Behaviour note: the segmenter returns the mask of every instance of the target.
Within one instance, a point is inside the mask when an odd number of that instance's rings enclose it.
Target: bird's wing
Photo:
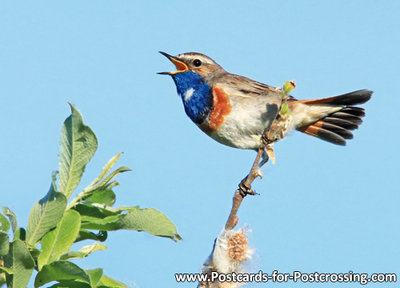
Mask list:
[[[252,97],[265,96],[277,94],[276,88],[256,81],[250,79],[239,75],[231,74],[226,72],[220,75],[207,79],[207,80],[210,85],[219,87],[223,89],[230,95],[245,97]]]

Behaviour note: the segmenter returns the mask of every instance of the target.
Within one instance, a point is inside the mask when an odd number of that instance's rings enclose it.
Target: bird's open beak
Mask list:
[[[164,52],[160,51],[158,52],[160,53],[166,57],[176,66],[177,70],[178,71],[166,72],[160,72],[157,74],[168,75],[172,75],[188,71],[188,66],[183,62],[179,60],[174,56],[172,56]]]

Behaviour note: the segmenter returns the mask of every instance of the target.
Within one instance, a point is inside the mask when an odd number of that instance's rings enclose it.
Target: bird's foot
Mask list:
[[[261,140],[265,146],[267,146],[275,142],[274,141],[273,139],[272,141],[272,138],[270,134],[271,134],[271,131],[270,130],[266,130],[262,135]]]
[[[239,187],[240,193],[242,197],[244,197],[248,195],[259,195],[250,187],[252,186],[246,183],[247,177],[240,182]]]
[[[255,172],[256,178],[259,177],[261,180],[263,177],[261,169],[257,169]]]

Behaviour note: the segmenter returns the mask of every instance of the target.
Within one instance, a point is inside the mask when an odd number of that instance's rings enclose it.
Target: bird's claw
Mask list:
[[[255,195],[259,194],[255,192],[251,187],[246,184],[246,178],[242,180],[239,185],[239,188],[241,196],[244,197],[248,195]]]
[[[265,130],[261,137],[261,140],[265,146],[267,146],[273,143],[275,142],[269,138],[271,138],[269,134],[270,134],[270,130]]]

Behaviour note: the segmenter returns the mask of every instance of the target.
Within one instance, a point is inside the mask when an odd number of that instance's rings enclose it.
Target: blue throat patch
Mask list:
[[[211,89],[207,84],[202,81],[202,77],[198,74],[191,71],[186,71],[188,72],[179,73],[172,75],[174,81],[176,85],[178,94],[181,96],[184,106],[186,114],[190,117],[192,121],[198,124],[202,123],[213,109],[213,100],[212,96]]]

